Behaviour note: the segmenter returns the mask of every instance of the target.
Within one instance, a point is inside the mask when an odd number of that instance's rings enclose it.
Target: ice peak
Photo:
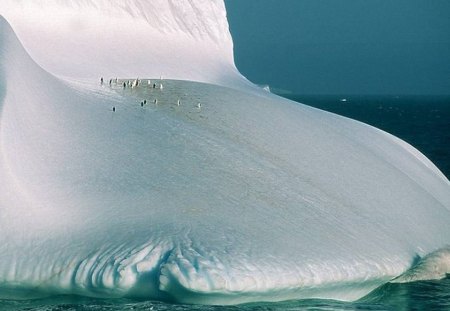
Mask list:
[[[136,0],[121,1],[117,0],[84,0],[80,1],[38,0],[3,0],[0,4],[0,12],[9,21],[27,50],[35,61],[53,74],[78,78],[92,78],[100,76],[166,76],[170,78],[200,81],[228,85],[238,77],[242,78],[235,68],[233,56],[233,45],[227,22],[225,6],[223,0],[199,0],[195,1],[181,0],[154,0],[150,1]]]

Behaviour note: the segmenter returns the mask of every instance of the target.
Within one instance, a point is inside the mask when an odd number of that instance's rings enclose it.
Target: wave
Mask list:
[[[2,81],[0,131],[0,299],[66,294],[108,298],[129,297],[188,303],[226,304],[308,298],[356,299],[403,273],[411,266],[416,255],[423,256],[448,244],[450,216],[449,182],[432,163],[412,147],[388,134],[364,124],[291,102],[246,84],[236,70],[226,78],[201,66],[203,83],[148,76],[139,87],[122,87],[127,79],[108,85],[73,83],[46,72],[28,55],[6,20],[0,18],[0,77]],[[89,5],[101,8],[104,2],[85,1],[70,9],[79,14]],[[195,78],[183,64],[178,77]],[[78,67],[76,62],[61,62],[61,70]],[[81,71],[88,70],[95,57],[94,51]],[[126,64],[109,61],[111,65],[130,70]],[[143,67],[151,68],[156,63],[151,57]],[[174,57],[174,71],[179,61],[175,56],[167,57],[167,63]],[[154,89],[146,79],[164,87]],[[190,56],[188,52],[182,63],[189,63]],[[21,21],[17,12],[9,16]],[[47,46],[50,55],[57,53]],[[224,3],[212,2],[220,8]]]
[[[263,302],[237,305],[233,307],[234,310],[245,311],[254,311],[263,309],[276,310],[332,310],[336,311],[353,310],[408,310],[412,308],[423,310],[447,310],[450,306],[450,278],[439,281],[422,281],[410,283],[389,283],[377,289],[362,299],[354,302],[347,302],[325,299],[315,299],[295,300],[280,302]],[[11,311],[27,309],[38,310],[137,310],[145,311],[186,310],[217,311],[230,310],[230,306],[192,305],[175,304],[153,301],[137,301],[130,299],[99,299],[74,296],[56,296],[45,299],[18,300],[0,300],[2,310]]]
[[[418,259],[417,263],[411,268],[401,275],[392,280],[391,283],[404,283],[420,281],[434,280],[438,280],[443,279],[450,275],[450,246],[447,246],[431,253],[422,258]]]

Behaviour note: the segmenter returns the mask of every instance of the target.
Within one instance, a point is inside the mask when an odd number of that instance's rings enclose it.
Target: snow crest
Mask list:
[[[444,278],[450,276],[450,246],[448,246],[443,248],[429,254],[422,258],[410,269],[400,276],[391,281],[393,283],[403,283],[419,281],[430,280],[439,280]]]
[[[111,84],[68,82],[49,73],[36,64],[24,49],[8,23],[0,19],[0,298],[26,298],[62,294],[74,294],[98,297],[133,297],[192,303],[227,304],[307,298],[356,299],[406,271],[418,255],[423,256],[449,244],[450,230],[450,183],[432,163],[411,146],[388,134],[364,124],[288,101],[253,87],[245,88],[237,71],[225,77],[203,65],[200,78],[211,83],[159,79],[159,70],[152,71],[133,87],[127,87],[128,78]],[[188,52],[180,66],[179,53],[165,58],[168,70],[179,68],[180,77],[196,80],[185,62],[192,59]],[[139,4],[172,3],[127,1],[129,10],[118,10],[119,18],[147,21],[137,10]],[[76,14],[87,7],[104,12],[101,1],[67,2],[63,4]],[[216,42],[215,32],[182,31],[177,36]],[[158,67],[150,48],[140,66],[148,68]],[[50,45],[43,39],[42,45],[52,57],[64,51]],[[96,50],[86,55],[87,63],[79,70],[89,72]],[[99,60],[102,64],[131,71],[127,64]],[[33,1],[38,17],[47,9],[46,2]],[[75,70],[78,64],[62,61],[61,72]],[[24,20],[17,14],[9,13],[20,28]],[[223,3],[212,1],[211,7],[223,7]],[[188,1],[196,8],[203,1]],[[178,33],[175,25],[168,32]],[[79,38],[90,35],[80,31]],[[84,43],[94,44],[88,37]],[[224,86],[240,85],[238,89]]]

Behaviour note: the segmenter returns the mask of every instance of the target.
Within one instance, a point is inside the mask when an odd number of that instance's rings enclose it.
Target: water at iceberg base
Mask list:
[[[79,310],[88,311],[93,310],[97,311],[104,310],[126,310],[159,311],[171,310],[222,311],[227,310],[244,311],[278,310],[282,311],[305,310],[325,311],[356,310],[375,310],[379,311],[408,310],[432,310],[441,311],[450,310],[450,278],[437,281],[422,281],[400,284],[387,283],[360,300],[353,302],[347,302],[325,299],[313,299],[295,300],[280,302],[262,302],[228,306],[194,305],[172,304],[154,301],[138,301],[130,299],[100,299],[71,296],[56,296],[44,299],[26,300],[0,300],[1,310],[7,311],[28,310],[42,311],[59,310]]]
[[[135,78],[130,74],[120,77],[120,83],[109,85],[107,76],[104,84],[59,78],[38,66],[24,49],[7,20],[0,19],[0,192],[0,299],[8,307],[59,303],[57,297],[81,297],[95,308],[103,303],[133,304],[136,299],[181,304],[222,305],[307,299],[357,300],[384,284],[394,287],[416,281],[445,280],[449,264],[448,248],[450,232],[450,184],[443,174],[424,156],[405,142],[373,127],[283,99],[252,86],[233,69],[234,63],[210,65],[190,76],[189,66],[202,64],[194,61],[181,68],[176,79],[161,80],[150,69],[136,88],[122,87],[123,78]],[[171,304],[139,303],[142,308],[171,308]],[[23,26],[18,11],[6,10],[16,25]],[[186,35],[194,41],[210,42],[201,34]],[[182,11],[199,13],[193,1]],[[86,54],[86,71],[96,58]],[[221,1],[214,1],[213,11],[221,10]],[[170,6],[168,16],[181,8]],[[164,88],[153,88],[151,83],[162,84]],[[215,47],[208,57],[214,60]],[[324,300],[312,300],[321,305]]]

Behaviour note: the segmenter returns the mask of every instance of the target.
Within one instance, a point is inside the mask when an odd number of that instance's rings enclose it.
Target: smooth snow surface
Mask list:
[[[36,62],[54,74],[62,76],[80,78],[105,77],[157,77],[161,75],[177,79],[191,80],[236,86],[249,84],[235,69],[233,57],[233,43],[228,28],[225,7],[223,0],[51,0],[0,0],[0,12],[9,22],[30,54]]]
[[[431,162],[411,146],[386,133],[361,123],[291,102],[250,86],[246,92],[244,80],[235,73],[216,85],[221,79],[206,65],[197,69],[210,84],[169,79],[159,80],[160,73],[149,71],[138,86],[123,88],[121,79],[109,86],[107,75],[101,87],[96,76],[93,83],[69,83],[41,69],[27,54],[8,23],[0,19],[0,298],[69,294],[104,297],[139,297],[189,303],[230,304],[263,300],[268,301],[303,298],[355,299],[404,272],[412,265],[416,256],[423,256],[450,243],[450,183]],[[106,1],[66,1],[68,12],[77,12],[91,6],[102,11]],[[212,12],[226,16],[221,1],[180,1],[204,8],[210,3]],[[231,45],[228,32],[210,30],[211,45]],[[52,55],[61,51],[47,42],[29,36],[27,46],[38,46]],[[172,55],[167,50],[164,58],[174,71],[184,53]],[[151,48],[139,67],[150,68],[157,65]],[[105,63],[126,73],[129,64],[100,59],[99,66]],[[91,46],[92,54],[85,55],[89,67],[80,66],[79,70],[88,73],[97,49]],[[184,36],[188,31],[181,25],[162,34]],[[180,65],[180,77],[196,80],[184,66]],[[76,68],[77,64],[63,61],[60,69]],[[140,4],[171,4],[171,1],[148,1]],[[203,28],[203,14],[193,27]],[[62,1],[49,1],[56,11]],[[234,67],[229,56],[223,68]],[[205,38],[193,30],[192,39]],[[33,6],[45,6],[43,1],[33,1]],[[126,1],[127,5],[138,5],[139,1]],[[81,28],[73,36],[84,37]],[[239,90],[223,86],[239,85]],[[41,9],[36,7],[37,17],[41,16]],[[15,21],[24,20],[11,13]]]

